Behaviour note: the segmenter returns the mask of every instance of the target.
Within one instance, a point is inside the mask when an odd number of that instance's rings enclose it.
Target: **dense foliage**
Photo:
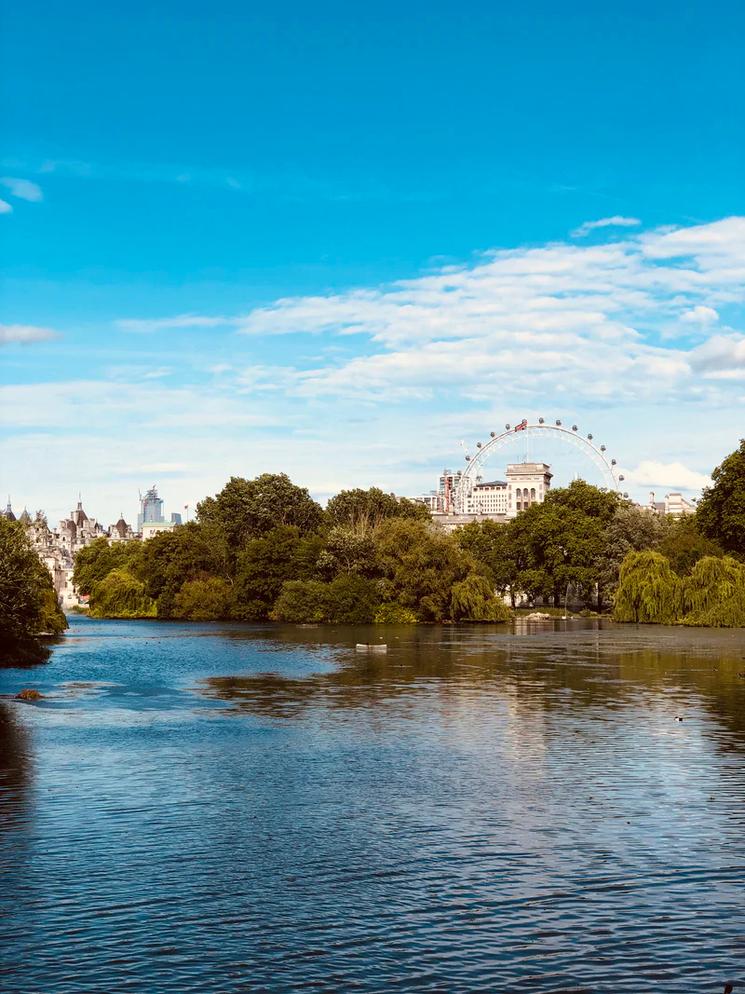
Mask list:
[[[81,593],[88,593],[93,614],[129,617],[137,615],[203,620],[226,618],[258,622],[382,622],[503,621],[509,614],[504,603],[564,607],[568,605],[614,611],[619,620],[735,624],[740,615],[739,558],[745,559],[745,442],[719,466],[696,514],[673,521],[582,481],[557,489],[506,524],[488,520],[470,523],[450,534],[432,523],[426,508],[375,489],[341,491],[324,510],[286,476],[266,474],[250,480],[233,477],[218,494],[199,503],[197,521],[141,542],[110,545],[101,539],[77,555],[74,579]]]
[[[200,503],[197,521],[155,536],[147,541],[108,545],[105,540],[95,542],[77,556],[74,580],[81,594],[90,594],[90,610],[95,616],[177,618],[203,621],[224,618],[258,622],[269,621],[343,623],[440,621],[455,620],[505,621],[509,613],[495,594],[488,567],[452,536],[433,525],[425,508],[408,501],[399,501],[377,489],[341,492],[324,511],[285,476],[263,476],[251,481],[232,478],[219,494]]]
[[[713,486],[705,489],[697,511],[697,521],[702,534],[715,541],[727,552],[739,558],[745,558],[745,439],[742,439],[737,450],[729,455],[712,473]]]
[[[58,605],[51,576],[32,547],[22,524],[0,517],[0,641],[29,639],[41,634],[60,634],[67,626],[65,618]]]
[[[732,558],[707,556],[698,560],[687,576],[681,578],[672,568],[670,562],[659,553],[653,552],[629,553],[622,567],[620,583],[614,609],[614,618],[622,622],[682,624],[712,627],[745,627],[745,566]]]

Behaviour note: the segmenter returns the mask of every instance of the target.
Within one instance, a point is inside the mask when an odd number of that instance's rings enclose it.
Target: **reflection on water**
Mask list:
[[[721,991],[726,980],[744,980],[743,859],[745,808],[745,633],[605,626],[595,622],[504,627],[352,629],[94,622],[80,618],[43,669],[0,669],[0,781],[0,989],[13,992],[396,991],[672,992]],[[388,654],[355,653],[354,645],[382,634]],[[11,695],[31,684],[46,695],[36,704],[14,702]]]

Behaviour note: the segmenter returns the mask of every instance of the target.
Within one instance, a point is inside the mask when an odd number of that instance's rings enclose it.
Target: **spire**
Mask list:
[[[12,510],[11,501],[10,495],[8,495],[7,505],[3,515],[7,520],[15,522],[16,518]]]

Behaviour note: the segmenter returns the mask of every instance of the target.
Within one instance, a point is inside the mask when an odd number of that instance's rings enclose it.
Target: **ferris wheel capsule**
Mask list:
[[[509,423],[505,425],[505,429],[508,430],[510,429],[510,425]]]
[[[489,436],[493,438],[496,437],[496,433],[495,431],[491,431]]]
[[[479,448],[479,450],[482,446],[482,444],[480,441],[476,443],[477,448]]]
[[[601,453],[606,451],[606,447],[604,444],[600,446]]]
[[[590,433],[589,432],[587,436],[588,440],[592,440],[593,439],[593,435]]]
[[[544,418],[542,417],[541,416],[538,420],[539,424],[544,424]]]
[[[562,423],[560,419],[557,419],[555,423],[557,427],[558,426],[561,426]]]
[[[628,499],[629,495],[628,492],[624,492],[623,495],[624,498]]]
[[[619,482],[621,482],[625,480],[625,476],[623,475],[619,475]]]
[[[578,430],[578,426],[575,424],[573,425],[572,426],[572,430],[576,432]]]
[[[611,465],[615,466],[617,461],[615,460],[617,459],[613,458],[611,460]]]

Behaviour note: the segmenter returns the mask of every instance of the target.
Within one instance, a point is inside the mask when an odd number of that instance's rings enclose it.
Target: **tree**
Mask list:
[[[724,550],[741,558],[745,556],[745,439],[742,439],[738,448],[723,460],[712,472],[713,485],[704,489],[696,514],[697,524],[702,534],[718,543]]]
[[[619,586],[616,596],[613,615],[616,621],[626,622],[672,624],[679,620],[683,610],[683,584],[665,557],[654,551],[630,552],[622,563]]]
[[[214,526],[215,534],[221,537],[229,564],[234,564],[237,554],[247,541],[265,534],[280,525],[296,526],[301,534],[317,531],[323,523],[323,512],[319,505],[311,498],[307,489],[295,486],[286,474],[263,474],[252,481],[233,476],[215,497],[208,497],[197,505],[198,520],[204,525]]]
[[[518,573],[518,555],[513,542],[513,532],[507,525],[490,520],[481,522],[470,522],[456,531],[455,536],[461,547],[479,563],[495,588],[501,593],[512,590]]]
[[[386,601],[393,601],[415,612],[419,620],[440,622],[449,618],[451,611],[451,595],[453,584],[462,580],[477,568],[475,561],[460,546],[456,538],[441,531],[434,525],[421,521],[394,518],[381,523],[376,531],[375,538],[383,580],[382,592]]]
[[[650,549],[661,551],[659,544],[666,532],[667,526],[665,519],[624,500],[604,529],[603,546],[597,563],[599,588],[607,600],[612,600],[618,585],[621,566],[628,552]]]
[[[295,580],[284,583],[280,594],[269,616],[275,621],[297,623],[319,623],[326,620],[328,615],[328,592],[329,584],[315,580]]]
[[[377,575],[378,571],[375,543],[370,533],[357,530],[350,526],[335,526],[328,533],[323,550],[318,561],[318,569],[323,576],[330,578],[343,573],[349,574],[354,573],[370,577]]]
[[[198,523],[192,522],[158,534],[140,544],[140,554],[131,567],[131,572],[144,582],[146,595],[158,602],[158,617],[172,617],[176,595],[186,581],[203,578],[207,575],[215,575],[226,579],[226,565],[220,544],[212,541],[210,531]]]
[[[454,584],[452,588],[451,599],[451,617],[457,621],[486,622],[507,622],[511,616],[511,612],[504,603],[495,597],[492,586],[484,576],[476,574],[469,574],[464,580]]]
[[[379,605],[376,611],[373,619],[375,623],[382,624],[417,624],[417,617],[415,612],[396,603],[388,601]]]
[[[233,605],[233,616],[241,620],[252,621],[266,620],[273,605],[286,581],[296,579],[305,580],[313,577],[323,541],[319,535],[302,535],[296,526],[280,525],[262,536],[248,541],[237,557],[235,572],[235,587]]]
[[[712,627],[745,627],[745,566],[730,557],[715,557],[707,556],[698,560],[683,585],[686,614],[683,620],[685,624]]]
[[[430,519],[429,511],[424,505],[404,498],[399,500],[394,494],[387,494],[375,486],[366,490],[360,489],[344,490],[329,500],[326,511],[328,519],[333,526],[342,526],[365,535],[375,529],[382,521],[392,518],[402,518],[425,521]]]
[[[174,599],[172,617],[196,621],[211,621],[225,618],[229,616],[232,591],[226,581],[217,577],[207,577],[188,581],[183,585]]]
[[[286,582],[270,616],[275,620],[300,623],[321,622],[340,624],[366,624],[373,621],[380,602],[380,596],[376,582],[357,575],[339,575],[330,583],[314,580]]]
[[[66,619],[58,605],[51,576],[31,545],[22,524],[0,517],[0,638],[7,640],[27,639],[42,634],[60,634],[67,626]]]
[[[93,584],[89,603],[91,616],[103,618],[133,618],[156,617],[156,602],[147,595],[144,584],[125,567],[112,570],[104,579]]]
[[[132,565],[139,556],[142,546],[141,542],[111,543],[103,537],[95,540],[76,554],[74,565],[73,581],[80,594],[90,594],[93,585],[107,576],[112,570]]]
[[[655,515],[649,515],[661,523],[662,533],[659,541],[656,546],[657,550],[669,560],[674,571],[681,576],[687,576],[700,559],[706,556],[719,556],[723,554],[720,546],[711,539],[701,534],[697,515],[685,515],[677,519],[662,519]]]

